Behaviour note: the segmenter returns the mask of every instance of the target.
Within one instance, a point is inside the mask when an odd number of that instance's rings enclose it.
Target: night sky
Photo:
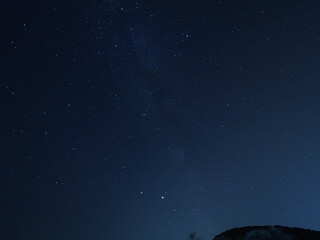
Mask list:
[[[37,240],[126,240],[185,240],[192,230],[207,240],[230,228],[248,225],[286,225],[320,230],[320,61],[320,2],[296,0],[196,1],[171,1],[73,0],[34,1],[3,0],[0,4],[0,189],[0,240]]]

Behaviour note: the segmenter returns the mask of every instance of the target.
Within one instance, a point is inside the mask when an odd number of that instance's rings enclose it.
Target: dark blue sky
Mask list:
[[[105,0],[93,1],[7,1],[0,2],[1,37],[0,42],[0,170],[1,190],[0,239],[95,240],[135,240],[186,239],[189,232],[194,231],[207,240],[230,228],[247,225],[279,224],[320,230],[320,153],[319,149],[320,135],[320,5],[319,1],[286,0],[282,1],[122,1]]]

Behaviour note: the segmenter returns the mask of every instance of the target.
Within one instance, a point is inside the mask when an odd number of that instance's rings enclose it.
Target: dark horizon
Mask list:
[[[198,236],[208,240],[227,229],[249,225],[280,225],[320,230],[320,159],[320,80],[320,1],[275,1],[124,1],[120,0],[78,1],[31,1],[1,1],[0,10],[2,33],[1,41],[0,100],[0,133],[1,220],[0,239],[95,240],[129,239],[134,240],[186,239],[189,233],[195,231]]]

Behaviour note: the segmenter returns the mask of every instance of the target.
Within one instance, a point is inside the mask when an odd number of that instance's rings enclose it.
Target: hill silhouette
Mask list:
[[[277,226],[250,226],[238,228],[234,228],[226,231],[216,236],[215,236],[213,240],[320,240],[320,231],[311,230],[309,229],[289,227],[276,225]]]

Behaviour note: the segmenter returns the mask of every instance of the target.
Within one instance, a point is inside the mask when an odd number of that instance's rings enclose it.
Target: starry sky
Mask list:
[[[2,31],[0,42],[0,172],[1,191],[0,239],[95,240],[140,240],[185,239],[192,230],[207,240],[230,228],[248,225],[279,224],[320,230],[320,150],[320,80],[320,3],[316,0],[304,1],[300,0],[192,1],[177,0],[167,1],[84,0],[16,1],[0,2],[0,23]]]

